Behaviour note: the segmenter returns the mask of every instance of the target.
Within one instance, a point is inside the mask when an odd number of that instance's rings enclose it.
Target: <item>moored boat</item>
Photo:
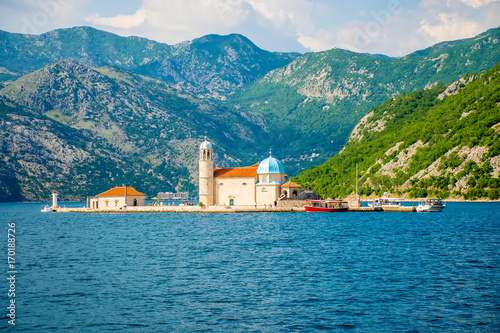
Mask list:
[[[348,202],[344,201],[324,200],[305,200],[307,203],[305,207],[306,212],[347,212],[349,209]]]
[[[395,211],[399,211],[401,207],[405,207],[404,206],[402,202],[403,199],[382,197],[383,198],[378,198],[373,200],[372,202],[367,204],[370,207],[379,207],[383,209],[381,210],[389,211],[393,210]]]
[[[381,197],[383,198],[378,198],[373,200],[372,202],[367,205],[370,207],[392,207],[396,206],[399,207],[403,206],[402,199],[396,198],[391,198]]]
[[[45,205],[41,210],[41,212],[52,212],[54,211],[53,208],[47,205]]]
[[[440,212],[446,207],[445,203],[443,203],[441,198],[426,198],[428,199],[423,199],[421,200],[416,208],[417,213],[418,212]]]

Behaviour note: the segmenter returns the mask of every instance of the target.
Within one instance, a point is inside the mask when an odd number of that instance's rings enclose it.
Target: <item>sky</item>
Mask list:
[[[316,52],[339,48],[362,53],[383,54],[396,57],[403,56],[443,41],[472,37],[489,29],[500,27],[500,0],[0,0],[0,30],[17,33],[40,34],[54,29],[78,26],[88,26],[125,36],[138,36],[169,44],[174,44],[194,39],[209,34],[225,35],[237,32],[247,37],[259,47],[269,51],[292,52]]]

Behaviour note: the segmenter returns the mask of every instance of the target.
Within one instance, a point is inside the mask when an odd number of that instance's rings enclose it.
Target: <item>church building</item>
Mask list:
[[[259,163],[250,166],[231,168],[214,168],[213,151],[213,147],[211,143],[206,140],[200,144],[199,167],[199,199],[205,206],[220,205],[272,205],[278,200],[282,198],[289,197],[290,187],[286,187],[288,178],[280,161],[270,156]],[[293,184],[299,191],[301,186],[293,183]]]

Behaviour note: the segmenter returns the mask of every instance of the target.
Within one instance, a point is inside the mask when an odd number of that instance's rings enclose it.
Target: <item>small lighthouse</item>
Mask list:
[[[56,189],[54,189],[52,193],[52,208],[58,208],[58,193]]]

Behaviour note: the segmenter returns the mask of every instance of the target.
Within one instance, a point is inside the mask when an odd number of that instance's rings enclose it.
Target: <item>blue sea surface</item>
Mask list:
[[[7,260],[9,223],[15,223],[15,302],[15,330],[38,332],[70,330],[84,332],[128,331],[133,332],[255,331],[259,332],[304,331],[393,332],[500,332],[500,203],[449,203],[442,213],[399,213],[395,212],[207,214],[178,213],[114,214],[42,213],[40,204],[0,204],[1,228],[4,252],[0,273],[0,300],[3,310],[0,328],[8,328],[9,285]]]

